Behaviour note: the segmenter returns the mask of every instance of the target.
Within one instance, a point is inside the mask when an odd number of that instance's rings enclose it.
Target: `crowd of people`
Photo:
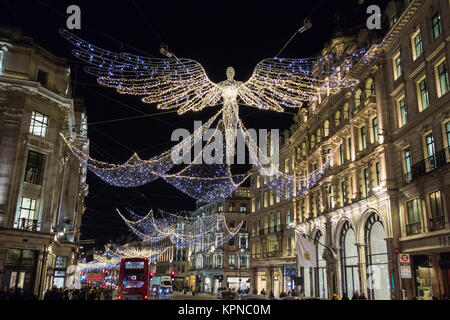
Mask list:
[[[116,296],[115,288],[110,287],[106,287],[84,286],[79,289],[58,288],[55,285],[44,293],[43,300],[113,300]],[[34,294],[30,292],[26,292],[21,288],[9,288],[5,287],[0,293],[0,300],[38,300],[38,297]]]
[[[79,289],[58,288],[55,286],[45,292],[44,296],[44,300],[113,300],[115,293],[113,287],[98,287],[89,285],[85,285]]]
[[[38,300],[38,297],[34,294],[29,292],[25,292],[22,288],[9,288],[5,287],[0,293],[0,300]]]

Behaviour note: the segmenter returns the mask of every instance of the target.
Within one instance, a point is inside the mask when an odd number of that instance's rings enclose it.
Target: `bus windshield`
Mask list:
[[[143,275],[126,275],[122,277],[122,282],[125,288],[130,289],[138,288],[142,288],[144,286],[145,282],[145,276]]]

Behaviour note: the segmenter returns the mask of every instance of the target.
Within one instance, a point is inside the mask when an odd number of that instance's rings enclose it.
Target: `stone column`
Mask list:
[[[366,255],[365,257],[366,249],[366,244],[362,243],[356,243],[357,248],[358,252],[358,268],[360,287],[360,292],[363,293],[368,297],[367,282],[366,261]]]

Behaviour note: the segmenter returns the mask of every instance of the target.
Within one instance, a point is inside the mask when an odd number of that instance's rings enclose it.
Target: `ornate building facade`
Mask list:
[[[249,271],[250,259],[248,225],[247,217],[250,211],[250,191],[248,187],[238,187],[229,198],[199,207],[193,214],[193,216],[201,216],[224,213],[227,227],[231,231],[243,221],[242,227],[236,235],[226,243],[224,240],[224,233],[220,232],[205,235],[203,240],[190,247],[189,256],[189,286],[195,290],[199,289],[202,292],[216,292],[221,287],[239,289],[245,289],[250,287],[250,275]]]
[[[448,1],[415,1],[390,1],[385,14],[386,33],[381,40],[376,33],[362,30],[356,38],[342,36],[334,38],[321,54],[350,54],[361,48],[366,48],[369,57],[353,65],[348,74],[361,81],[357,87],[328,96],[322,96],[294,117],[294,124],[284,136],[280,157],[280,170],[286,173],[304,176],[325,166],[321,180],[298,199],[281,201],[265,184],[264,177],[252,175],[251,253],[252,286],[258,290],[274,291],[275,296],[294,287],[293,277],[298,276],[301,292],[306,296],[328,298],[334,293],[351,296],[356,291],[363,292],[370,299],[399,299],[405,296],[424,298],[449,294],[448,260],[449,242],[448,208],[449,202],[449,115],[448,74],[450,13]],[[295,268],[294,225],[315,242],[317,250],[316,268]],[[409,266],[400,267],[398,252],[410,254],[412,261]],[[400,272],[410,267],[411,275]]]
[[[42,297],[44,291],[54,285],[61,287],[68,286],[68,267],[76,263],[78,252],[76,243],[80,235],[79,229],[84,208],[83,199],[87,195],[86,170],[70,152],[60,137],[60,132],[70,137],[78,146],[88,153],[89,143],[87,136],[86,115],[83,101],[72,99],[70,76],[70,69],[65,59],[59,58],[35,44],[32,39],[21,34],[19,30],[3,27],[0,31],[0,279],[2,287],[15,287]]]

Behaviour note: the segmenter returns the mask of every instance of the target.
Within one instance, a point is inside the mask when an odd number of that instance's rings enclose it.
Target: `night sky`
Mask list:
[[[185,128],[192,132],[194,120],[207,120],[218,111],[218,107],[210,107],[199,113],[188,113],[180,117],[175,113],[157,115],[139,119],[104,123],[97,122],[147,114],[161,113],[156,106],[142,103],[139,97],[119,95],[114,89],[99,87],[94,77],[83,72],[83,66],[71,53],[72,46],[59,35],[58,29],[66,26],[66,8],[72,4],[80,5],[82,17],[81,29],[73,32],[85,40],[105,49],[160,57],[159,48],[162,41],[179,57],[195,59],[203,65],[210,79],[215,82],[225,81],[225,69],[229,66],[235,67],[237,80],[246,81],[259,61],[265,58],[274,57],[292,35],[303,23],[304,17],[310,17],[314,27],[304,33],[296,36],[280,56],[298,58],[315,56],[338,28],[350,33],[364,24],[368,16],[365,12],[368,5],[376,3],[384,10],[387,1],[330,0],[290,1],[241,0],[237,1],[225,1],[221,0],[197,1],[92,0],[88,1],[42,0],[31,1],[15,0],[0,0],[0,24],[18,27],[40,45],[54,54],[68,59],[71,65],[76,96],[84,98],[87,109],[91,156],[99,160],[123,164],[135,151],[144,159],[157,155],[171,147],[174,143],[170,141],[172,131],[177,128]],[[119,188],[110,186],[89,172],[87,178],[90,192],[85,201],[87,209],[83,217],[82,239],[96,239],[97,246],[130,233],[114,209],[131,208],[142,215],[152,208],[160,208],[171,211],[195,209],[195,201],[165,182],[158,180],[138,188]],[[294,108],[282,113],[260,111],[256,108],[240,107],[240,116],[248,128],[288,128],[292,124]]]

